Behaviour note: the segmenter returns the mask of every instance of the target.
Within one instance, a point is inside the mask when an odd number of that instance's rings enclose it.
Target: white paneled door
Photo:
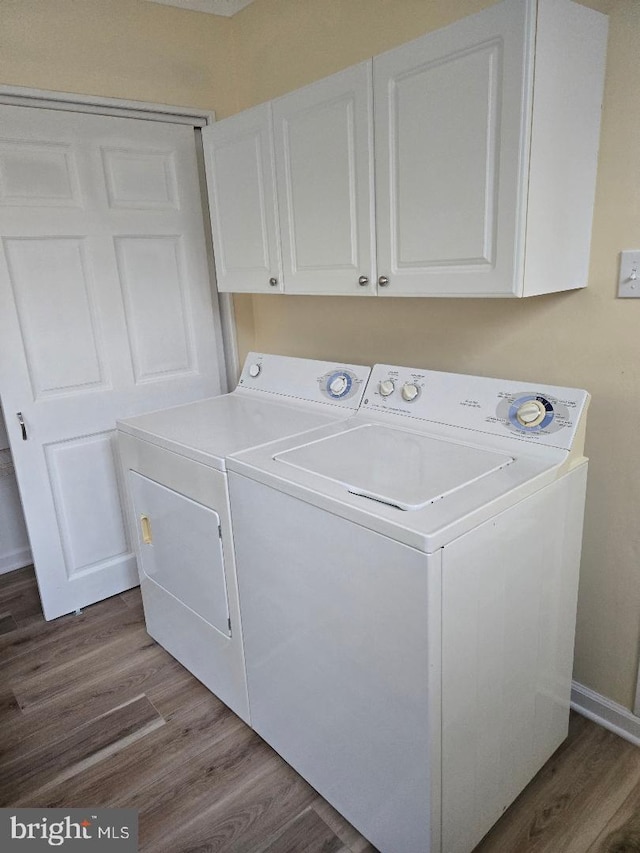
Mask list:
[[[222,358],[216,315],[212,309],[193,127],[178,124],[0,105],[0,391],[46,619],[52,619],[133,586],[139,581],[123,515],[114,428],[116,419],[193,400],[221,392]]]

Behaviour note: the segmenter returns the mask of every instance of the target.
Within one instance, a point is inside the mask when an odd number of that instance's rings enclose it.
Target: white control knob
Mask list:
[[[339,397],[344,394],[348,384],[347,379],[344,375],[338,375],[332,379],[332,380],[329,384],[329,390],[332,396]]]
[[[416,384],[407,382],[403,386],[401,392],[402,397],[405,401],[410,402],[414,401],[417,397],[419,393],[419,389]]]
[[[531,400],[522,404],[517,410],[516,415],[517,419],[523,426],[531,428],[541,423],[547,413],[544,404],[536,400]]]
[[[256,378],[260,374],[261,370],[261,366],[258,362],[250,365],[249,370],[248,369],[249,374],[252,378]]]
[[[379,384],[378,389],[381,396],[386,397],[390,396],[395,390],[395,383],[390,378],[385,380],[381,380]]]

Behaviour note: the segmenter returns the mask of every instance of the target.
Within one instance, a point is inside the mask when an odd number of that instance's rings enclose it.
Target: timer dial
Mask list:
[[[344,394],[347,388],[348,383],[346,377],[343,375],[338,375],[331,380],[329,384],[329,390],[332,396],[339,397]]]
[[[385,380],[381,380],[379,384],[378,389],[381,396],[386,397],[390,396],[395,390],[395,383],[390,378]]]
[[[352,395],[356,389],[356,384],[357,378],[349,371],[345,369],[341,369],[329,373],[319,378],[319,386],[322,393],[333,400],[345,399]]]
[[[414,383],[408,382],[403,385],[401,392],[402,397],[405,401],[410,402],[414,401],[418,397],[419,393],[419,387]]]
[[[532,428],[537,426],[546,418],[547,412],[544,403],[538,400],[529,400],[520,405],[516,412],[517,421],[523,426],[527,428]]]
[[[260,374],[261,370],[261,365],[258,363],[252,363],[249,368],[249,374],[252,378],[256,378]]]
[[[541,433],[545,435],[558,430],[572,421],[567,406],[553,397],[549,398],[546,394],[534,394],[530,390],[517,393],[512,393],[502,399],[496,410],[497,417],[509,428],[516,430],[521,436],[528,432],[532,437]]]

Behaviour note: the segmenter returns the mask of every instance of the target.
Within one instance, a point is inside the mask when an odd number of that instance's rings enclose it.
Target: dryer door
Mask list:
[[[137,522],[137,531],[142,572],[148,577],[224,634],[230,637],[229,614],[219,516],[214,510],[135,472],[129,471],[129,481]]]

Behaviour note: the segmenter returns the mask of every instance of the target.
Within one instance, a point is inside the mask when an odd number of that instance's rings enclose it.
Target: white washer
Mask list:
[[[147,631],[247,723],[249,716],[225,460],[230,453],[341,420],[356,412],[371,368],[253,353],[248,356],[236,390],[228,394],[118,422],[118,440],[126,487],[131,534],[136,546]]]
[[[229,458],[229,479],[252,726],[382,852],[391,853],[469,853],[567,735],[578,576],[587,467],[583,446],[588,393],[579,390],[375,365],[357,417]]]

